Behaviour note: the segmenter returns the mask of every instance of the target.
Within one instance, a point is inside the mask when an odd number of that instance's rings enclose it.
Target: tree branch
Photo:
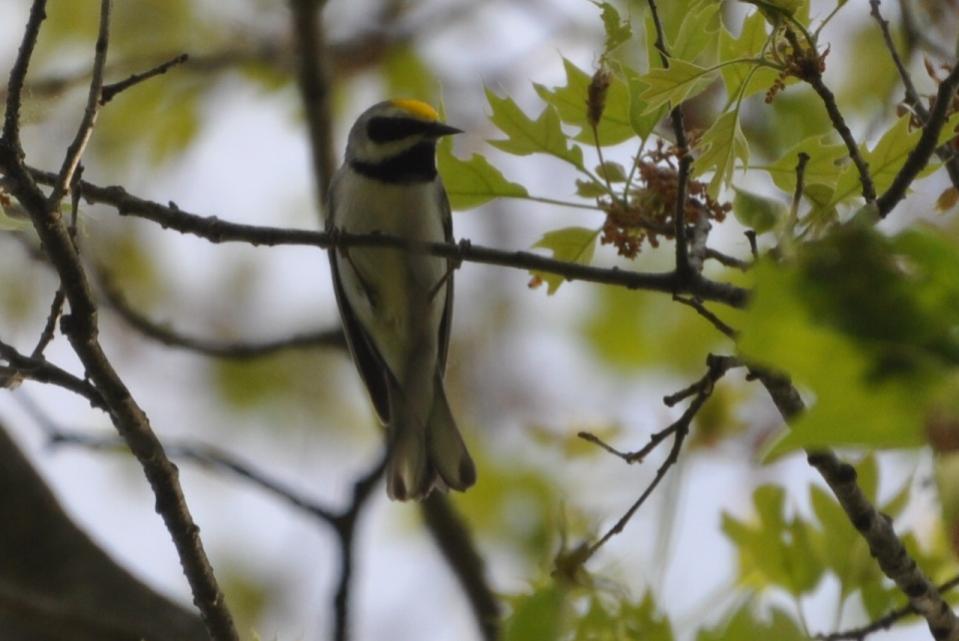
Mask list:
[[[45,4],[44,0],[35,0],[11,78],[3,138],[0,142],[0,165],[12,193],[28,213],[46,253],[59,275],[71,313],[61,321],[61,327],[84,366],[87,375],[98,391],[116,427],[140,462],[156,496],[156,510],[163,518],[177,549],[185,575],[192,589],[195,603],[199,609],[212,639],[216,641],[234,641],[239,638],[203,547],[177,478],[177,468],[169,461],[146,416],[112,366],[98,340],[97,310],[80,260],[67,227],[32,178],[23,161],[23,151],[19,143],[18,118],[22,84],[43,16]],[[101,32],[98,38],[98,50],[105,49],[108,36],[107,26],[101,19]],[[62,179],[57,175],[53,184]]]
[[[14,388],[18,379],[27,379],[58,386],[75,393],[87,399],[91,406],[106,410],[106,406],[101,396],[95,387],[86,381],[75,376],[42,358],[26,356],[7,343],[0,341],[0,359],[4,360],[9,364],[11,371],[0,373],[0,387]]]
[[[852,134],[837,104],[835,96],[822,80],[821,61],[816,50],[808,51],[801,45],[795,32],[790,28],[786,28],[784,32],[799,66],[798,73],[800,78],[809,84],[822,100],[834,129],[837,131],[845,144],[850,158],[856,167],[859,173],[863,196],[868,203],[875,201],[876,197],[875,187],[866,162],[860,153],[859,147]]]
[[[871,553],[886,576],[894,581],[907,597],[912,607],[925,619],[934,639],[938,641],[959,641],[959,620],[936,588],[908,553],[893,528],[890,518],[877,510],[857,485],[857,474],[852,466],[839,460],[833,452],[826,450],[807,450],[807,459],[825,480],[852,524],[867,542]],[[787,422],[792,422],[804,409],[804,403],[788,378],[754,368],[753,372],[766,388],[775,404]]]
[[[467,596],[484,641],[495,641],[500,638],[500,606],[485,577],[485,563],[476,548],[467,525],[455,510],[448,496],[434,492],[420,506],[424,519],[434,541],[455,574]]]
[[[100,187],[82,180],[78,187],[87,201],[108,204],[116,208],[121,215],[129,215],[153,221],[164,227],[200,237],[214,243],[241,242],[256,246],[303,245],[325,248],[359,246],[392,247],[450,258],[455,262],[472,262],[558,274],[567,279],[616,285],[632,289],[641,289],[670,293],[689,293],[705,300],[721,302],[734,307],[744,307],[749,296],[746,290],[736,286],[709,280],[697,273],[682,275],[675,272],[646,273],[610,268],[603,268],[562,261],[523,251],[514,252],[475,245],[462,241],[458,244],[436,243],[413,243],[406,239],[382,234],[346,234],[250,225],[227,222],[215,217],[204,217],[181,210],[174,205],[166,206],[134,196],[117,186]],[[48,184],[54,175],[47,172],[31,169],[31,174],[39,183]]]
[[[872,633],[891,628],[898,621],[917,612],[910,603],[891,611],[885,615],[866,625],[848,630],[825,634],[817,634],[814,638],[820,641],[839,641],[850,640],[861,641]],[[938,592],[944,593],[959,585],[959,577],[955,577],[937,586]]]
[[[101,0],[98,34],[95,46],[95,53],[87,101],[82,119],[73,140],[68,147],[55,183],[49,198],[49,205],[51,209],[57,210],[62,199],[70,188],[84,151],[91,137],[101,105],[100,99],[102,90],[109,38],[109,30],[112,0]]]
[[[297,77],[310,134],[309,138],[313,158],[314,180],[317,189],[319,212],[324,213],[328,189],[335,169],[332,145],[332,120],[329,97],[331,91],[329,73],[328,56],[321,14],[326,0],[290,0],[294,40],[296,49]]]
[[[668,436],[673,434],[673,445],[666,458],[657,470],[653,479],[642,493],[621,518],[598,540],[586,548],[577,558],[580,564],[585,563],[609,540],[623,530],[637,510],[641,507],[678,460],[679,454],[693,419],[714,390],[715,383],[731,368],[740,365],[736,358],[711,356],[707,358],[708,371],[699,381],[680,393],[685,397],[695,392],[695,396],[679,419],[663,430],[653,435],[646,446],[635,452],[624,454],[604,444],[596,436],[590,435],[584,439],[599,444],[604,448],[622,458],[628,463],[640,462]],[[665,398],[668,405],[670,397]],[[580,437],[585,438],[581,432]]]
[[[919,140],[908,156],[904,164],[888,189],[876,202],[879,216],[884,217],[889,214],[905,195],[909,187],[921,171],[927,166],[932,155],[938,146],[938,140],[952,107],[952,102],[959,87],[959,64],[957,64],[939,86],[934,104]]]
[[[19,149],[20,143],[20,114],[23,88],[30,61],[38,38],[41,24],[46,17],[45,9],[47,0],[34,0],[31,9],[20,46],[9,76],[4,123],[2,138],[6,143]]]
[[[683,276],[693,271],[689,261],[686,236],[685,213],[688,190],[689,175],[692,162],[681,105],[675,105],[670,114],[671,123],[680,157],[677,175],[677,191],[674,215],[675,255],[676,271]],[[669,68],[669,54],[666,44],[664,31],[655,0],[647,0],[656,33],[655,46],[659,53],[664,68]]]
[[[907,103],[914,111],[924,126],[929,120],[930,114],[922,102],[909,74],[897,50],[891,34],[888,21],[882,16],[880,8],[881,0],[870,0],[871,14],[879,25],[884,42],[903,84]],[[939,149],[936,153],[940,159],[944,161],[947,171],[954,186],[959,190],[959,157],[952,155],[945,150]]]
[[[226,471],[262,489],[334,530],[340,550],[340,571],[333,599],[335,617],[333,638],[337,641],[345,641],[348,637],[348,610],[353,564],[353,550],[355,530],[360,513],[378,482],[387,460],[383,456],[370,470],[360,475],[355,482],[351,502],[341,510],[332,509],[301,493],[249,462],[220,448],[192,439],[164,440],[164,450],[173,458],[205,467]],[[65,429],[59,426],[25,396],[18,399],[46,436],[50,447],[67,445],[108,452],[126,452],[128,448],[125,440],[112,436],[97,436],[82,431]]]
[[[164,74],[172,67],[185,63],[189,58],[189,54],[183,53],[173,58],[153,67],[145,72],[134,73],[124,80],[104,86],[102,89],[100,97],[100,106],[105,105],[122,92],[138,84],[156,76]]]
[[[170,347],[181,348],[211,357],[238,360],[253,359],[271,355],[288,349],[327,347],[344,349],[346,345],[341,328],[295,334],[284,338],[258,342],[240,341],[226,342],[191,336],[152,321],[141,312],[133,308],[111,280],[103,268],[97,270],[99,275],[99,282],[106,301],[122,320],[145,337]]]

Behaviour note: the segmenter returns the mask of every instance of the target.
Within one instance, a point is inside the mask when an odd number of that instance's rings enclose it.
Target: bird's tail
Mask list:
[[[475,467],[457,427],[448,403],[441,378],[437,374],[435,378],[432,406],[426,423],[412,416],[403,392],[398,385],[391,384],[390,395],[390,420],[389,433],[391,441],[391,449],[386,470],[388,496],[395,501],[422,500],[434,489],[464,491],[475,483],[476,477]]]

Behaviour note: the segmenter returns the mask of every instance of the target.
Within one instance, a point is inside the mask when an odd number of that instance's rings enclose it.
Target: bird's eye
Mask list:
[[[367,123],[367,134],[370,140],[375,143],[385,143],[399,140],[414,135],[424,133],[430,124],[413,118],[391,117],[374,117]]]

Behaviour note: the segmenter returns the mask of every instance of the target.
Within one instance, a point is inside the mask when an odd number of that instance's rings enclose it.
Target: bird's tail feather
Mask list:
[[[435,379],[433,405],[426,424],[409,415],[407,404],[402,391],[397,384],[391,385],[390,394],[391,418],[389,427],[391,448],[386,471],[388,496],[395,501],[422,500],[434,489],[464,491],[476,481],[475,467],[457,427],[448,403],[441,379],[437,374]]]

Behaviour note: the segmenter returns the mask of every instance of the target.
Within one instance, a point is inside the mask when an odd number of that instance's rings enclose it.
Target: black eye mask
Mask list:
[[[367,135],[372,142],[380,144],[396,141],[415,135],[425,134],[435,138],[461,132],[461,130],[442,123],[419,120],[414,118],[392,117],[379,116],[371,119],[367,124]]]
[[[380,144],[400,140],[411,136],[428,132],[432,123],[410,118],[376,117],[370,120],[367,125],[367,135],[372,142]]]

